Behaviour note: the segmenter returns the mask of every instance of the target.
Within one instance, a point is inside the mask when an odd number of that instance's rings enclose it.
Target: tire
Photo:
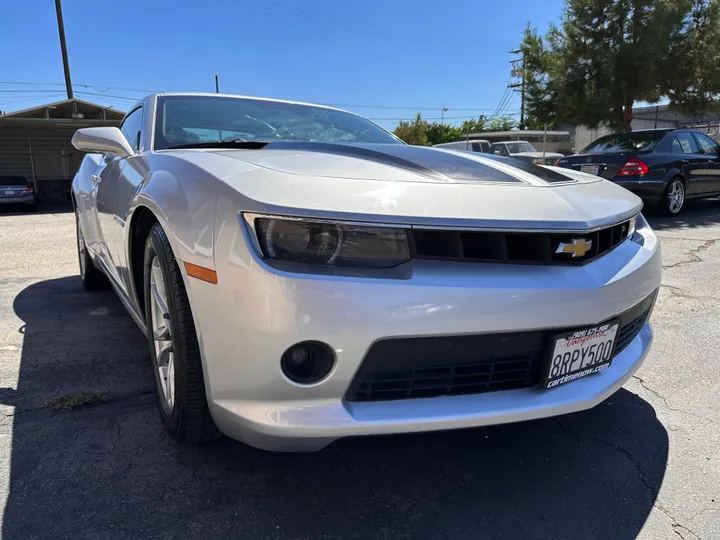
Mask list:
[[[201,357],[192,312],[180,269],[162,227],[156,223],[152,228],[147,239],[144,254],[144,282],[145,314],[150,355],[157,394],[158,406],[162,422],[168,433],[179,442],[190,445],[206,443],[218,437],[219,433],[210,414],[207,403]]]
[[[686,197],[684,181],[680,177],[676,177],[671,179],[663,194],[660,204],[662,212],[666,215],[673,217],[679,214],[684,206],[685,199]]]
[[[107,277],[96,267],[89,254],[86,246],[81,228],[78,214],[76,209],[75,213],[76,223],[76,239],[78,255],[79,269],[80,277],[83,285],[86,290],[93,291],[107,290],[110,286]]]

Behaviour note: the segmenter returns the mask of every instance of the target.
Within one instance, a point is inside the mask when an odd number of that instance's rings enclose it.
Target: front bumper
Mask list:
[[[371,344],[389,337],[435,336],[492,333],[591,326],[622,313],[652,294],[660,286],[661,264],[658,240],[647,225],[636,232],[637,242],[628,240],[598,260],[580,267],[458,263],[414,261],[410,279],[380,279],[287,273],[269,267],[248,248],[247,231],[238,225],[236,230],[222,228],[216,241],[217,286],[185,276],[202,352],[208,401],[214,420],[224,433],[249,444],[271,450],[318,450],[339,437],[451,429],[521,421],[573,412],[592,407],[617,390],[636,371],[649,350],[653,335],[648,323],[604,372],[546,391],[533,388],[460,396],[376,402],[348,402],[343,398]],[[328,343],[336,353],[336,366],[326,379],[309,387],[293,384],[280,370],[280,357],[289,346],[308,339]]]

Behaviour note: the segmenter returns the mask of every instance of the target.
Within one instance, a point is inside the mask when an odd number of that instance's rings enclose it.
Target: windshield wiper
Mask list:
[[[215,141],[192,143],[166,147],[167,150],[174,149],[207,148],[228,148],[251,149],[261,149],[267,145],[270,141],[248,141],[241,139],[232,139],[234,140],[220,141]]]

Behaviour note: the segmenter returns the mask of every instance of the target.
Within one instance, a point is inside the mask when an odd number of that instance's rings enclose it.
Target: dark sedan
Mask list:
[[[0,175],[0,206],[4,205],[23,206],[33,210],[37,209],[37,199],[33,188],[30,187],[25,177],[21,176],[4,176]]]
[[[640,196],[646,203],[658,205],[668,214],[675,215],[680,212],[686,199],[720,195],[720,146],[706,134],[686,129],[666,129],[613,134],[599,138],[578,154],[559,159],[555,165],[603,177],[620,185]]]

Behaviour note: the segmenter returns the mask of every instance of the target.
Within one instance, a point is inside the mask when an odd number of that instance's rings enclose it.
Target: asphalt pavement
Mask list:
[[[651,218],[662,243],[665,271],[658,304],[653,314],[656,342],[642,369],[624,388],[593,410],[559,418],[464,431],[342,440],[315,454],[276,454],[255,450],[225,438],[202,448],[182,448],[165,435],[157,415],[146,341],[112,292],[87,293],[78,276],[72,212],[25,214],[0,213],[0,495],[6,500],[1,514],[3,540],[61,539],[401,539],[720,539],[720,302],[720,201],[694,203],[677,219]],[[48,399],[97,391],[108,400],[67,411],[46,409]]]

